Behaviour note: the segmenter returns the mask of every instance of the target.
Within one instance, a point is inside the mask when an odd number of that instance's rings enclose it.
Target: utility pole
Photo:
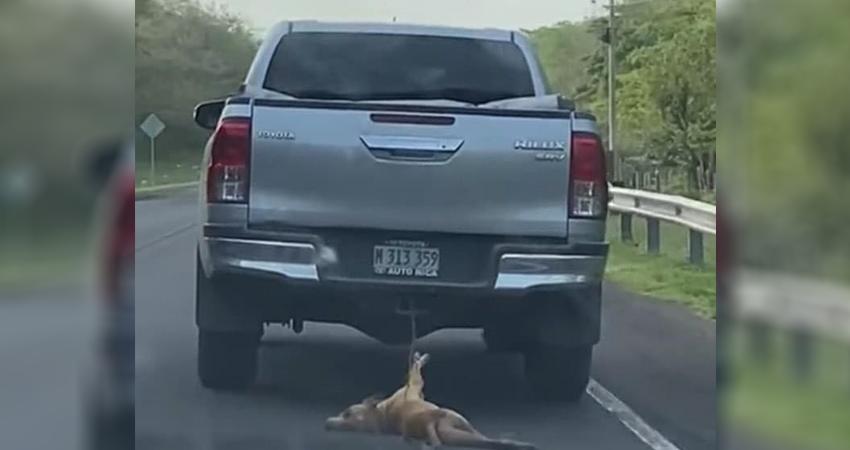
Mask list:
[[[616,181],[620,181],[620,162],[617,157],[616,136],[616,106],[615,85],[616,75],[615,48],[615,0],[609,0],[608,39],[608,139],[608,143],[612,158],[612,174]]]

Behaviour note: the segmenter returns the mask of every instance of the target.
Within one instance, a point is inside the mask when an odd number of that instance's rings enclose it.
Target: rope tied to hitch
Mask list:
[[[415,309],[412,309],[413,312],[409,315],[410,319],[411,327],[411,340],[409,345],[408,358],[408,368],[414,363],[415,351],[415,344],[418,337],[416,319],[416,313]]]
[[[409,317],[410,323],[411,336],[408,351],[408,373],[415,362],[416,348],[415,344],[418,338],[418,335],[416,318],[420,313],[415,307],[414,301],[410,300],[408,303],[408,310],[399,309],[395,312],[400,315]],[[405,390],[405,398],[407,394],[407,387]]]

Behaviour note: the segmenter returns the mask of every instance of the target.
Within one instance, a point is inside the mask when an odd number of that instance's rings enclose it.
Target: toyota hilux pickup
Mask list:
[[[490,350],[523,354],[530,389],[547,399],[579,400],[588,384],[593,348],[600,338],[601,286],[608,250],[605,235],[608,193],[605,154],[593,115],[576,111],[573,103],[551,92],[530,41],[520,32],[390,24],[283,22],[270,29],[236,95],[203,103],[195,108],[195,122],[212,131],[204,156],[200,203],[201,219],[197,253],[196,323],[199,329],[198,372],[202,385],[217,391],[249,388],[257,373],[258,349],[265,326],[280,323],[301,333],[305,322],[345,324],[391,346],[411,342],[411,313],[420,337],[445,328],[479,329]]]

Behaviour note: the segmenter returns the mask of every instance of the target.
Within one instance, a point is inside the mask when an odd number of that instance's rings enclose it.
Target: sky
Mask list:
[[[594,5],[592,0],[201,0],[205,3],[217,3],[242,16],[260,32],[264,31],[271,25],[282,20],[309,19],[339,21],[372,21],[391,22],[395,16],[399,22],[457,26],[480,28],[491,27],[515,29],[519,28],[530,29],[567,20],[576,21],[605,12],[601,5]],[[606,4],[608,0],[595,0]]]

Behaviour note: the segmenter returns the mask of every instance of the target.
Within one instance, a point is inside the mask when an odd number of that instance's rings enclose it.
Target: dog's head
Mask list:
[[[381,430],[383,421],[381,411],[376,407],[381,400],[376,397],[370,397],[359,403],[346,408],[343,412],[336,416],[327,419],[325,423],[325,428],[330,431],[353,432],[372,432],[377,433]]]

